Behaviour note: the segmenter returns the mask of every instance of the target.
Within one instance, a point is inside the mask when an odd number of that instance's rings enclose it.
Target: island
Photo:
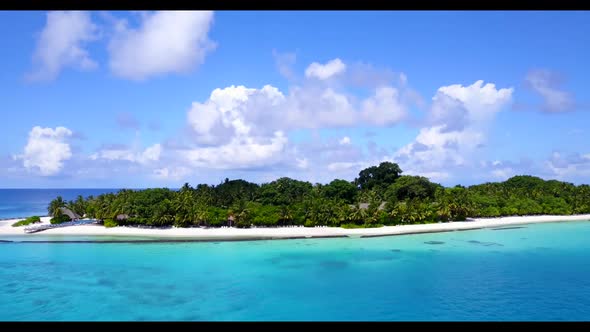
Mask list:
[[[364,237],[473,229],[539,222],[590,220],[590,185],[581,185],[524,175],[515,176],[503,182],[487,183],[469,186],[444,187],[421,176],[403,175],[397,163],[383,162],[378,165],[363,169],[353,181],[336,179],[326,184],[314,184],[285,177],[261,185],[240,179],[232,180],[227,179],[218,185],[199,184],[195,188],[187,183],[180,189],[157,188],[138,190],[123,189],[118,192],[66,201],[60,196],[49,202],[47,217],[0,221],[0,235],[21,234],[26,226],[67,225],[72,227],[48,227],[42,234],[71,235],[117,235],[121,236],[172,237],[221,240],[359,236]]]

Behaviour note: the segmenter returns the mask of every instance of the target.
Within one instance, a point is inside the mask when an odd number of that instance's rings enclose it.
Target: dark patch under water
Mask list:
[[[466,241],[469,243],[476,244],[477,244],[485,246],[503,246],[502,244],[494,242],[483,242],[475,240]]]
[[[425,244],[434,245],[438,245],[445,244],[445,242],[441,241],[428,241],[424,242]]]

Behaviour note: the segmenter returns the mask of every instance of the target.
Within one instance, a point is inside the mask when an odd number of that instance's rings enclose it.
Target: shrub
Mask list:
[[[35,223],[41,222],[41,220],[39,216],[33,216],[22,220],[21,220],[13,224],[12,223],[12,227],[16,227],[23,226]]]
[[[308,220],[305,221],[304,226],[305,227],[315,227],[315,225],[316,225],[314,221],[308,219]]]
[[[119,226],[117,222],[118,221],[116,221],[112,219],[105,219],[104,222],[104,226],[107,228],[115,227]]]
[[[341,227],[347,229],[366,228],[379,228],[385,226],[382,224],[359,224],[349,223],[347,224],[342,224]]]
[[[64,222],[68,222],[71,221],[70,217],[64,214],[61,214],[61,215],[51,218],[50,223],[53,224],[59,224]]]

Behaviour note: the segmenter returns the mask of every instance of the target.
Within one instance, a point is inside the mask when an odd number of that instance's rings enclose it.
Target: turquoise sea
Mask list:
[[[1,242],[0,247],[0,321],[120,321],[143,320],[204,321],[485,321],[590,320],[590,221],[579,221],[455,232],[368,238],[353,238],[218,242],[144,243],[46,243]],[[37,240],[86,240],[90,238],[36,237]],[[22,241],[24,237],[2,237],[6,241]]]

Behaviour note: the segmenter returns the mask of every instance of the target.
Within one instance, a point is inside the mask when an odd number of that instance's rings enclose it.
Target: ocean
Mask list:
[[[48,215],[47,208],[51,200],[60,195],[66,200],[74,200],[79,194],[86,198],[91,195],[96,196],[100,194],[119,191],[119,189],[0,189],[0,219],[21,218],[27,217],[35,215],[40,216]]]
[[[479,230],[367,238],[306,239],[229,242],[151,243],[34,243],[0,242],[0,320],[7,321],[372,321],[590,321],[590,221],[536,224]],[[58,240],[81,238],[53,237]]]

